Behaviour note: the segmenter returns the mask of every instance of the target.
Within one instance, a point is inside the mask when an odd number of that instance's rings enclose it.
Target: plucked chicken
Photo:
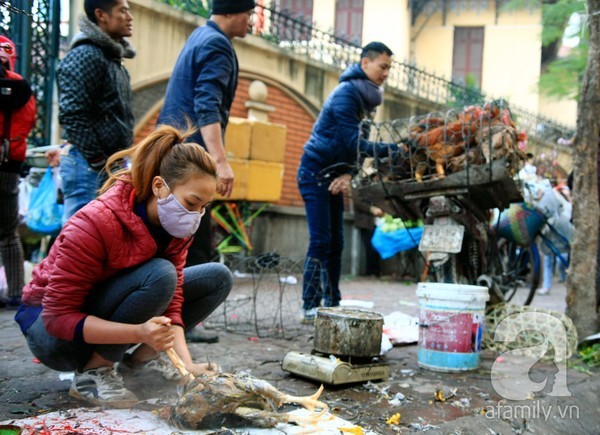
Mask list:
[[[318,400],[323,390],[323,386],[313,395],[300,397],[288,395],[278,390],[266,381],[255,378],[247,374],[234,374],[220,373],[213,376],[195,378],[184,387],[183,393],[175,406],[166,408],[160,413],[172,424],[184,429],[199,429],[218,428],[223,426],[240,427],[244,426],[267,427],[273,427],[280,423],[294,423],[302,426],[316,423],[329,408],[326,404]],[[321,410],[309,418],[304,418],[277,411],[285,404],[298,404],[311,411]]]

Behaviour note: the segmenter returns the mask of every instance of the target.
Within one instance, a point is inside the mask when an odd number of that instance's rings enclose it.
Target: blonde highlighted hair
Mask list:
[[[119,180],[132,184],[135,189],[136,200],[140,202],[148,199],[152,192],[152,181],[155,176],[161,176],[171,188],[186,182],[191,175],[202,174],[209,176],[217,180],[216,162],[199,144],[184,141],[196,131],[190,128],[184,131],[165,125],[160,125],[145,138],[131,147],[113,154],[107,161],[106,166],[108,179],[101,188],[100,193],[104,193]]]

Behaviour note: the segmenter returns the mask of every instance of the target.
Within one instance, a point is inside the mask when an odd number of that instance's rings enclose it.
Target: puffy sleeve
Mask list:
[[[83,310],[85,300],[93,286],[102,279],[107,259],[106,239],[114,236],[114,220],[107,216],[102,216],[102,212],[92,216],[84,213],[80,213],[69,221],[63,229],[55,242],[56,246],[54,256],[54,273],[50,275],[42,302],[43,308],[42,315],[45,326],[49,334],[65,340],[74,340],[75,326],[87,315]]]

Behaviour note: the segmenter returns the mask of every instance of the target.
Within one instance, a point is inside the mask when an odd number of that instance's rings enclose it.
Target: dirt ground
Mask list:
[[[492,415],[488,411],[507,402],[493,390],[490,380],[490,371],[496,355],[488,351],[481,352],[481,366],[476,370],[458,373],[443,373],[419,368],[416,344],[393,347],[384,359],[390,366],[390,378],[383,381],[333,386],[327,385],[321,399],[327,403],[334,414],[374,433],[402,433],[425,430],[435,433],[523,433],[529,430],[538,433],[600,433],[600,411],[597,400],[600,390],[599,374],[588,375],[569,369],[569,386],[573,397],[551,397],[552,382],[527,402],[527,407],[539,404],[557,409],[568,404],[578,407],[578,417],[557,415],[552,419],[530,416],[522,419],[517,415]],[[226,304],[212,315],[206,325],[219,333],[220,341],[214,344],[192,343],[190,348],[195,360],[216,362],[227,372],[245,371],[258,378],[268,381],[280,390],[293,395],[310,395],[318,389],[320,384],[282,371],[281,362],[289,351],[311,353],[314,334],[312,327],[298,322],[300,286],[293,274],[258,279],[237,272],[236,286]],[[16,324],[12,320],[12,313],[2,309],[0,313],[0,423],[53,411],[66,410],[82,406],[68,396],[70,381],[67,374],[60,374],[35,363]],[[418,317],[418,301],[415,295],[416,284],[387,280],[363,279],[345,279],[341,286],[345,303],[364,305],[385,315],[398,311]],[[177,401],[178,391],[174,385],[157,378],[146,375],[125,378],[126,383],[142,400],[135,409],[154,410]],[[565,287],[557,284],[549,297],[536,297],[534,304],[560,311],[564,310]],[[538,363],[531,372],[531,378],[537,381],[552,380],[556,370],[554,364]],[[435,392],[440,389],[453,397],[443,402],[435,399]],[[385,422],[396,413],[401,413],[399,425],[390,425]]]

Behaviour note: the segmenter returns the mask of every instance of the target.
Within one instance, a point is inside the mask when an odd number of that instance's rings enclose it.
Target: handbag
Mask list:
[[[64,205],[57,203],[57,186],[52,173],[52,168],[48,167],[38,187],[33,189],[31,195],[30,202],[26,217],[26,225],[32,231],[48,235],[57,235],[60,231],[62,227],[62,220]]]

